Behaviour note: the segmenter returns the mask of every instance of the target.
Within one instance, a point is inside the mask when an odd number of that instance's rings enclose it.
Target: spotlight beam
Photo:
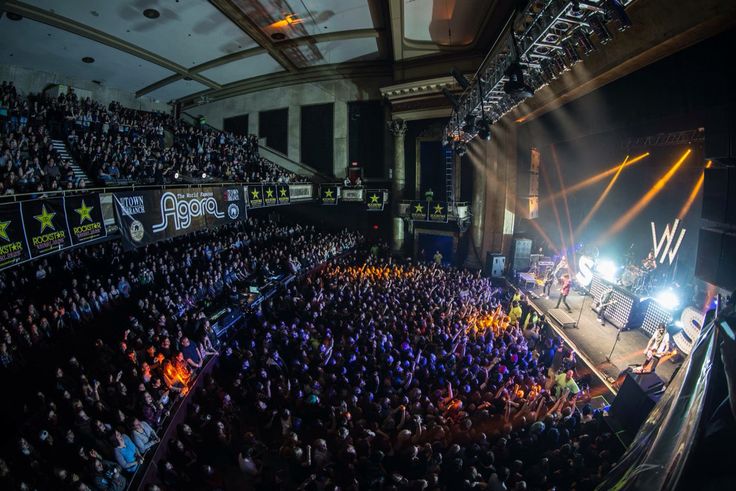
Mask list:
[[[617,220],[597,242],[600,243],[604,241],[620,231],[634,219],[656,196],[664,187],[691,153],[691,149],[687,149],[683,154],[670,168],[647,192],[644,196],[623,215]]]
[[[598,174],[572,185],[566,189],[566,194],[571,194],[591,185],[596,183],[617,172],[620,166],[618,164]],[[628,167],[636,163],[649,156],[649,151],[628,161],[625,167]],[[562,196],[562,190],[549,196],[543,200],[540,204],[545,204]]]
[[[567,250],[564,234],[562,230],[561,222],[559,212],[557,208],[556,200],[552,200],[551,204],[552,204],[553,213],[555,217],[558,231],[560,239],[560,244],[563,251]],[[546,171],[542,171],[541,174],[544,180],[547,189],[550,194],[552,190],[550,183],[549,178]]]
[[[559,161],[557,155],[555,146],[553,144],[551,148],[559,183],[563,193],[562,197],[567,219],[568,230],[571,249],[571,253],[573,257],[573,263],[568,262],[569,266],[573,273],[575,273],[577,265],[577,261],[575,247],[575,235],[573,232],[567,197],[567,193],[562,175]]]
[[[626,165],[629,158],[628,154],[612,178],[603,192],[594,205],[575,230],[575,234],[578,235],[584,228],[600,207],[620,175],[621,172]]]
[[[689,211],[693,203],[697,197],[703,185],[704,181],[704,170],[700,176],[698,180],[692,190],[687,200],[680,211],[678,215],[678,219],[682,220]],[[705,169],[712,167],[712,162],[710,159],[706,164]]]

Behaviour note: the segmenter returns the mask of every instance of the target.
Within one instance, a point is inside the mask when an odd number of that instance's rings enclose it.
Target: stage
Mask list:
[[[621,332],[610,362],[607,359],[615,342],[617,333],[616,327],[608,323],[604,326],[598,321],[596,313],[591,309],[593,298],[589,296],[584,296],[573,290],[566,299],[573,312],[569,315],[576,323],[577,327],[562,327],[560,323],[548,315],[548,311],[555,308],[559,294],[558,289],[554,289],[549,299],[540,296],[542,289],[539,285],[533,288],[533,295],[529,295],[529,289],[521,289],[528,297],[529,301],[539,312],[544,313],[557,332],[576,350],[577,355],[609,382],[617,378],[620,372],[632,364],[641,364],[644,360],[644,350],[650,337],[640,329]],[[668,361],[658,364],[656,372],[665,383],[669,382],[677,365]]]

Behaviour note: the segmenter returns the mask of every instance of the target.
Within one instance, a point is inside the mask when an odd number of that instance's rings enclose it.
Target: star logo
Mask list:
[[[332,199],[333,197],[333,190],[329,189],[325,191],[325,197],[328,198]]]
[[[282,197],[286,197],[287,195],[287,188],[283,188],[283,187],[279,190],[281,198]]]
[[[374,194],[371,196],[370,197],[371,203],[379,203],[379,199],[378,195]]]
[[[55,212],[49,213],[46,208],[44,203],[42,206],[42,213],[33,217],[41,224],[41,228],[40,233],[42,233],[48,228],[55,231],[55,227],[52,221],[56,214]]]
[[[440,204],[437,204],[434,208],[434,213],[437,214],[442,214],[443,208]]]
[[[415,213],[424,213],[424,208],[422,204],[417,204],[413,207],[415,208]]]
[[[86,220],[93,221],[91,215],[91,211],[95,208],[91,206],[87,206],[84,200],[82,200],[81,207],[74,210],[79,215],[80,219],[80,225],[84,223]]]
[[[267,198],[273,198],[273,190],[269,188],[266,191]]]
[[[252,199],[258,199],[259,197],[259,191],[256,189],[255,189],[251,191]]]
[[[12,221],[3,221],[5,222],[0,222],[0,238],[1,238],[9,242],[10,242],[10,238],[9,237],[6,229],[7,229],[11,222]]]

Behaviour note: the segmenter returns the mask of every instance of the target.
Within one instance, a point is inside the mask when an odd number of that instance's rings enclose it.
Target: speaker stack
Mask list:
[[[712,167],[706,170],[703,188],[702,218],[705,222],[699,233],[698,250],[696,265],[696,276],[702,280],[729,291],[736,289],[736,222],[736,116],[733,112],[736,108],[732,107],[712,115],[706,127],[705,150],[706,157],[714,162]]]

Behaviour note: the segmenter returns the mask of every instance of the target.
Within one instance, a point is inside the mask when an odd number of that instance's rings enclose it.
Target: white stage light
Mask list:
[[[680,304],[680,299],[672,289],[668,289],[662,291],[655,295],[655,299],[660,306],[665,309],[670,311],[676,309]]]
[[[607,259],[603,259],[598,261],[596,268],[596,270],[600,275],[604,279],[610,282],[615,282],[618,268],[614,262]]]

